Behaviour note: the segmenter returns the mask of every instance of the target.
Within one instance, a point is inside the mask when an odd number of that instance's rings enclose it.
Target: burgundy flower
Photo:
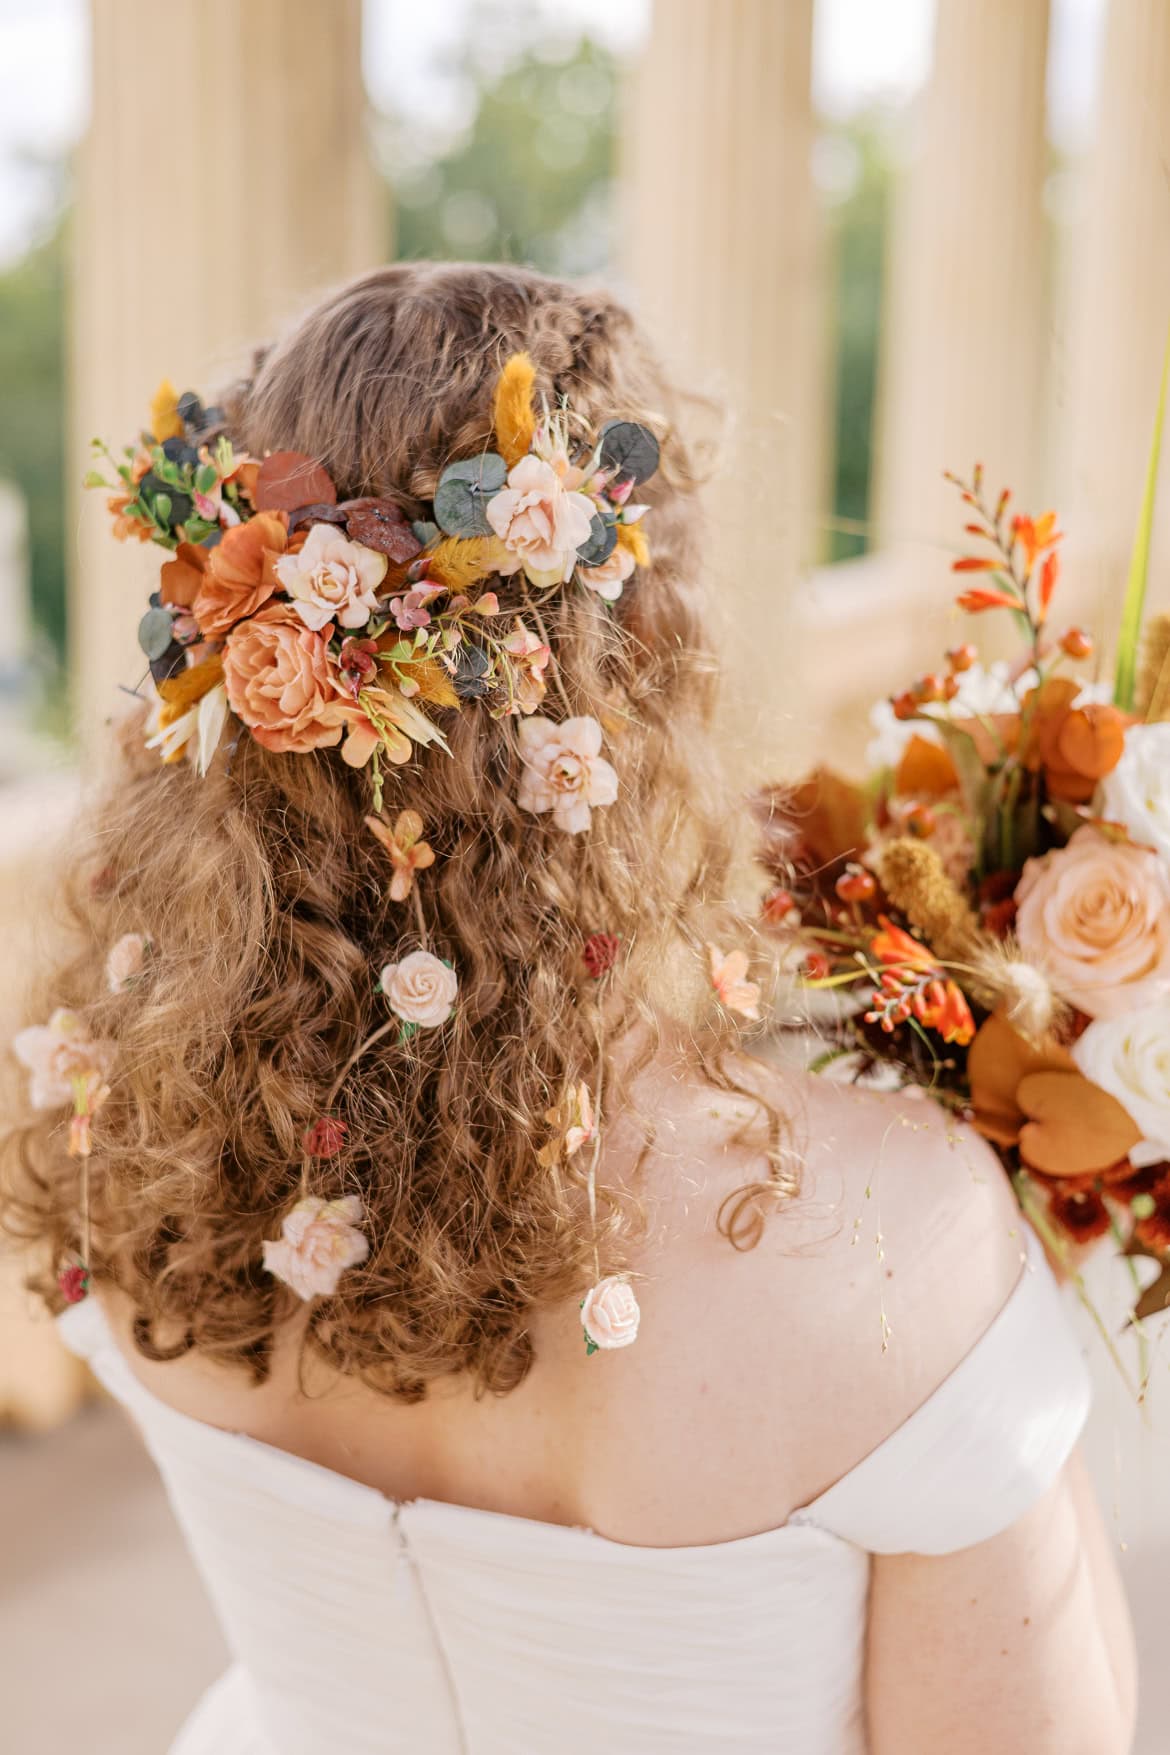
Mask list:
[[[336,1117],[322,1116],[303,1135],[303,1144],[306,1154],[315,1158],[329,1158],[339,1154],[344,1144],[348,1131],[345,1122]]]
[[[1109,1214],[1104,1202],[1096,1191],[1082,1188],[1070,1189],[1059,1188],[1050,1195],[1050,1211],[1054,1220],[1065,1233],[1077,1242],[1086,1243],[1107,1233],[1110,1227]]]
[[[62,1296],[69,1305],[81,1302],[87,1295],[89,1288],[89,1271],[84,1265],[74,1264],[62,1269],[57,1275],[57,1283]]]
[[[582,956],[591,979],[599,979],[614,966],[620,949],[620,940],[617,936],[602,932],[598,932],[590,935],[585,941]]]

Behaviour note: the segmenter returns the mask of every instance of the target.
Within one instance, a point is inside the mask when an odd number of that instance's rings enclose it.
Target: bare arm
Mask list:
[[[1075,1455],[1049,1493],[1009,1530],[974,1547],[938,1559],[907,1555],[874,1559],[866,1683],[871,1755],[988,1755],[1125,1755],[1133,1740],[1136,1686],[1132,1632],[1115,1560],[1082,1461]]]

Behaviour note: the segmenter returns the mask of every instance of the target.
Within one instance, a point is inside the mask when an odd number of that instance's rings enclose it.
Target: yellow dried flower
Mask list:
[[[185,431],[182,419],[178,412],[178,393],[169,379],[164,378],[156,390],[150,405],[151,426],[150,431],[159,445],[169,438],[183,436]]]
[[[522,352],[512,355],[505,363],[495,389],[493,419],[497,447],[509,468],[530,450],[535,431],[536,417],[532,396],[535,380],[535,369],[529,354]]]
[[[961,959],[969,953],[979,934],[977,917],[954,882],[947,874],[938,853],[928,843],[908,836],[891,841],[881,852],[879,875],[888,900],[908,919],[917,933],[942,961]]]

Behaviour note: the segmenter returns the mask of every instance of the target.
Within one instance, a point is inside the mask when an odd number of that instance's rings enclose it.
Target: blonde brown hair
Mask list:
[[[530,1364],[529,1312],[589,1285],[595,1245],[612,1268],[635,1219],[631,1200],[604,1191],[596,1229],[583,1194],[586,1152],[551,1170],[540,1163],[550,1111],[572,1083],[608,1075],[614,1044],[656,1019],[655,970],[680,946],[693,961],[718,924],[728,874],[727,801],[706,749],[714,680],[705,623],[696,481],[670,389],[626,310],[612,297],[511,268],[400,264],[370,273],[323,301],[271,350],[227,400],[232,437],[254,454],[288,447],[320,458],[343,495],[386,494],[419,517],[445,463],[490,442],[492,385],[508,354],[526,348],[550,405],[564,399],[590,429],[617,415],[649,421],[662,439],[662,471],[649,490],[653,556],[612,612],[587,591],[565,588],[544,609],[560,685],[572,710],[601,718],[621,789],[587,835],[570,836],[518,809],[516,727],[473,707],[449,718],[450,756],[431,748],[387,778],[387,809],[417,808],[438,861],[419,886],[429,944],[458,968],[460,1007],[445,1029],[380,1043],[357,1062],[334,1106],[349,1126],[342,1154],[310,1164],[311,1192],[361,1194],[371,1255],[310,1309],[305,1341],[340,1370],[398,1397],[417,1399],[436,1376],[465,1371],[494,1391],[515,1386]],[[374,988],[377,969],[419,944],[411,910],[389,900],[385,854],[363,826],[369,786],[332,753],[275,756],[245,735],[206,778],[142,752],[137,726],[125,735],[119,774],[78,841],[65,892],[81,952],[53,975],[43,1002],[81,1011],[89,1033],[118,1045],[111,1095],[97,1117],[90,1170],[95,1276],[112,1278],[134,1300],[138,1346],[158,1357],[157,1334],[264,1373],[274,1329],[292,1310],[291,1294],[261,1268],[261,1247],[301,1191],[302,1141],[346,1060],[387,1014]],[[62,1117],[38,1114],[21,1127],[7,1223],[45,1250],[41,1288],[54,1303],[52,1269],[78,1242],[78,1163],[65,1155]],[[153,948],[144,981],[111,996],[102,975],[107,949],[125,932],[144,933]],[[621,936],[620,964],[603,989],[582,968],[583,941],[598,930]],[[714,1082],[736,1085],[716,1047],[702,1062]]]

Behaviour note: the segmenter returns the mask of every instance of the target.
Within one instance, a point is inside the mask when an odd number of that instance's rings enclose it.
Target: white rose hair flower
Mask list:
[[[378,606],[376,592],[386,575],[388,564],[386,555],[348,538],[329,523],[313,524],[300,552],[281,556],[275,563],[275,573],[305,625],[316,632],[332,622],[347,630],[364,626]]]
[[[410,953],[398,963],[387,964],[382,970],[381,979],[383,990],[391,1009],[405,1024],[421,1028],[435,1028],[447,1021],[453,1011],[458,989],[458,981],[454,970],[429,951],[421,949]]]
[[[640,1310],[637,1299],[627,1279],[621,1275],[612,1275],[604,1278],[587,1293],[581,1305],[581,1317],[588,1354],[598,1350],[618,1350],[632,1345],[637,1339],[640,1321]]]
[[[1140,1167],[1170,1158],[1170,1003],[1163,1003],[1113,1017],[1100,1018],[1091,1023],[1072,1048],[1072,1057],[1085,1076],[1120,1102],[1145,1137],[1129,1154],[1131,1162]]]
[[[557,724],[538,714],[522,723],[518,731],[520,752],[525,765],[517,795],[520,807],[535,814],[551,812],[555,825],[566,833],[577,834],[589,829],[592,809],[614,803],[618,792],[617,774],[609,762],[601,757],[602,735],[600,723],[591,716],[576,716]]]
[[[106,962],[106,977],[108,990],[114,995],[127,991],[143,972],[148,946],[148,942],[142,933],[132,932],[121,936],[110,949]]]
[[[302,1197],[283,1221],[281,1238],[263,1243],[263,1267],[290,1287],[302,1301],[334,1294],[343,1271],[364,1261],[369,1253],[369,1241],[357,1227],[363,1216],[362,1202],[354,1195],[330,1201],[314,1196]]]
[[[35,1109],[49,1108],[74,1102],[77,1083],[97,1074],[98,1083],[108,1073],[115,1059],[113,1043],[90,1039],[78,1014],[66,1008],[56,1008],[47,1025],[27,1027],[17,1034],[13,1042],[13,1052],[30,1074],[29,1099]]]

